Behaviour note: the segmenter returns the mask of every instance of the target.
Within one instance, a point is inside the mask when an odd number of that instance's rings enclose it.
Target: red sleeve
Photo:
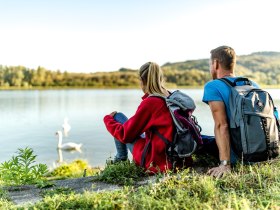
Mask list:
[[[146,130],[150,127],[151,123],[154,120],[151,120],[152,116],[152,112],[151,107],[147,102],[150,100],[143,100],[141,104],[139,106],[134,116],[133,116],[127,121],[123,124],[116,122],[112,116],[108,115],[107,114],[104,118],[104,122],[107,129],[111,134],[113,136],[120,141],[124,143],[128,143],[131,142],[139,136]]]

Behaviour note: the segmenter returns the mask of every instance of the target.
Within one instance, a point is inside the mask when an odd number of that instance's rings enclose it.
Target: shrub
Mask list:
[[[37,155],[35,155],[32,149],[27,147],[23,149],[18,149],[17,153],[18,155],[12,157],[11,160],[1,163],[0,168],[0,176],[4,184],[10,185],[33,184],[43,181],[46,178],[42,177],[48,172],[47,166],[44,164],[35,164]]]

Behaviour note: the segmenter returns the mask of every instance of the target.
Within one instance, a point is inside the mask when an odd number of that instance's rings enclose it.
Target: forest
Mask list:
[[[36,69],[32,69],[22,66],[6,66],[0,65],[0,88],[4,89],[15,88],[33,88],[72,87],[112,88],[133,88],[139,86],[138,71],[133,69],[121,68],[115,71],[109,72],[81,73],[75,73],[57,70],[55,71],[46,69],[40,66]],[[249,55],[242,55],[237,57],[236,75],[245,76],[253,80],[261,85],[280,85],[280,52],[257,52]],[[181,62],[171,63],[165,63],[162,67],[167,85],[174,87],[178,87],[182,86],[187,87],[201,87],[208,81],[211,79],[209,71],[209,59],[201,59],[197,60],[189,60]]]

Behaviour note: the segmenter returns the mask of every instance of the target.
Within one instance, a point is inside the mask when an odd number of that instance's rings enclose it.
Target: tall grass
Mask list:
[[[217,179],[203,174],[199,174],[193,171],[191,172],[187,169],[175,174],[167,174],[159,182],[145,186],[138,187],[132,186],[127,186],[120,190],[96,193],[92,192],[87,192],[83,194],[77,194],[46,196],[43,201],[29,207],[29,209],[239,209],[280,209],[280,160],[278,159],[270,163],[266,163],[248,166],[238,165],[232,173],[220,179]]]
[[[188,169],[173,173],[161,175],[156,183],[138,187],[133,184],[144,175],[133,164],[125,163],[118,165],[108,165],[99,176],[100,180],[117,183],[118,182],[125,185],[121,190],[98,192],[86,192],[82,194],[66,193],[58,193],[46,194],[43,200],[36,204],[23,207],[14,206],[5,199],[0,200],[0,209],[4,208],[13,209],[234,209],[238,210],[249,209],[280,209],[280,157],[271,162],[253,165],[238,165],[233,169],[232,173],[228,174],[221,179],[217,179]],[[129,170],[131,175],[126,181],[122,182],[128,175]]]

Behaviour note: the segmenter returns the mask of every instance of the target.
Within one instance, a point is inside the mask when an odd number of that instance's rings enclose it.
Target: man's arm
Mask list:
[[[209,101],[208,103],[210,107],[213,117],[215,125],[214,130],[216,142],[217,146],[219,150],[219,156],[220,160],[225,160],[230,161],[230,139],[229,130],[226,111],[224,103],[221,101]],[[230,171],[231,169],[230,165],[220,165],[219,167],[215,167],[209,170],[208,173],[216,177],[220,177],[225,173]]]

